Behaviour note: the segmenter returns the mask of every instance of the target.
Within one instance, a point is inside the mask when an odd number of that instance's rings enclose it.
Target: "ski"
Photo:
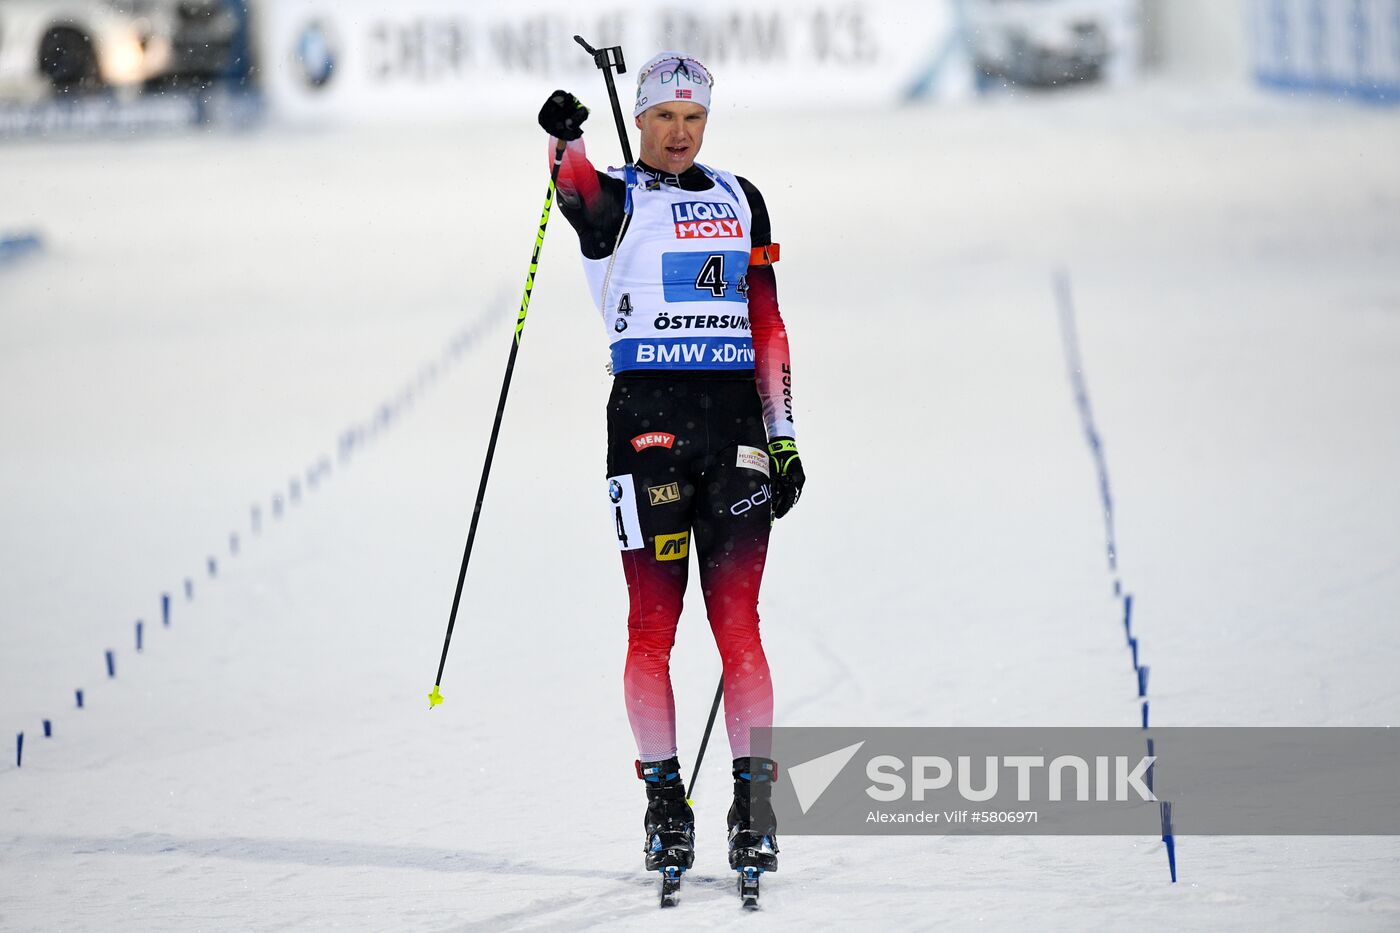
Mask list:
[[[756,867],[748,866],[739,869],[737,889],[741,900],[742,907],[747,910],[756,910],[759,905],[760,884],[761,870]]]
[[[754,846],[752,835],[740,832],[732,836],[729,857],[730,866],[738,872],[737,889],[743,909],[755,910],[759,907],[760,880],[765,871],[775,871],[777,867],[777,855],[776,842],[773,836],[762,836]]]
[[[677,866],[669,866],[661,870],[660,908],[674,907],[678,904],[681,881],[684,869]]]

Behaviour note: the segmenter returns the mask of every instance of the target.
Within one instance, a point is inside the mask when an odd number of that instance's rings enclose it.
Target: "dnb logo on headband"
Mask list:
[[[689,90],[678,87],[682,83],[687,83],[698,86],[708,87],[711,83],[711,77],[700,63],[692,59],[677,57],[669,68],[660,68],[660,76],[663,86],[674,82],[680,90],[686,90],[686,97],[690,96]]]
[[[739,237],[744,235],[742,225],[732,204],[717,202],[688,201],[671,205],[677,239],[702,238]]]

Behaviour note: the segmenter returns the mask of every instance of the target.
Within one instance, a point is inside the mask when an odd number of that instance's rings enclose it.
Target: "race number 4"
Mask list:
[[[695,281],[695,289],[700,290],[707,290],[716,298],[724,298],[729,283],[725,280],[724,271],[724,256],[720,254],[712,254],[705,260]]]
[[[742,303],[746,302],[748,261],[748,254],[740,251],[716,250],[711,252],[677,251],[663,253],[662,262],[664,302],[673,303],[710,302],[715,301]]]

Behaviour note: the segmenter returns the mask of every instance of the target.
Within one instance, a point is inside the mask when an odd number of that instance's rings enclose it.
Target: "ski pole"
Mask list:
[[[621,46],[617,46],[595,49],[579,35],[574,35],[574,40],[591,55],[595,64],[603,73],[618,134],[626,164],[630,167],[634,163],[613,77],[613,70],[622,75],[626,72]],[[614,266],[623,240],[629,228],[632,217],[632,193],[629,188],[625,202],[624,213],[609,259],[601,292],[598,299],[600,306],[606,308],[609,304],[609,289]]]
[[[476,534],[515,364],[531,297],[536,272],[555,193],[556,185],[567,142],[559,139],[555,149],[550,178],[523,293],[486,455],[453,600],[440,661],[433,690],[429,693],[430,709],[443,702],[440,686],[460,603],[464,582]]]
[[[620,75],[626,73],[625,62],[620,45],[596,50],[579,35],[574,35],[574,40],[593,57],[595,65],[603,72],[610,101],[626,164],[632,164],[633,159],[613,77],[613,68]]]
[[[694,787],[698,779],[700,768],[716,717],[723,693],[723,675],[721,674],[697,756],[690,786],[686,795],[688,804],[693,806]]]

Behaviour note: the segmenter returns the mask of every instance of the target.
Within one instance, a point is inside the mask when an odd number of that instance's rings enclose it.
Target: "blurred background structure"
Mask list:
[[[1400,102],[1400,11],[1395,0],[870,0],[854,3],[778,0],[758,8],[740,3],[689,5],[572,4],[555,0],[527,3],[414,0],[389,4],[345,0],[0,0],[0,137],[249,117],[249,99],[275,118],[289,121],[450,120],[511,112],[532,101],[540,83],[565,83],[587,74],[569,38],[575,31],[632,49],[679,46],[734,76],[729,99],[748,107],[879,106],[912,99],[955,99],[1017,87],[1059,89],[1101,82],[1124,84],[1155,74],[1222,83],[1252,81],[1263,87],[1381,103]],[[246,98],[238,108],[210,105],[233,97]]]

